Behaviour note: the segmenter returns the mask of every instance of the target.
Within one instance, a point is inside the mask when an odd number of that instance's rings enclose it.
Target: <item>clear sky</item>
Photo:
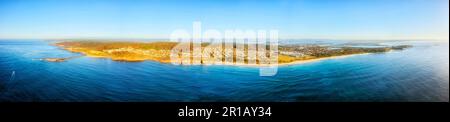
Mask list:
[[[0,38],[167,38],[176,29],[192,30],[192,22],[201,21],[203,29],[216,29],[220,30],[231,29],[277,29],[281,38],[313,38],[336,39],[443,39],[448,40],[449,34],[449,0],[0,0]]]

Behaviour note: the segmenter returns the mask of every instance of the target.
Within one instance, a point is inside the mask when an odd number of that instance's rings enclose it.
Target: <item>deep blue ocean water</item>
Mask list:
[[[36,60],[40,58],[77,56],[81,54],[72,53],[50,45],[53,42],[38,40],[0,40],[0,101],[136,101],[140,102],[151,101],[430,101],[434,102],[443,101],[449,101],[449,43],[420,41],[397,43],[411,44],[415,47],[404,50],[385,53],[353,56],[344,58],[324,60],[310,63],[279,67],[277,75],[269,77],[259,77],[259,69],[252,67],[226,66],[177,66],[150,61],[140,62],[120,62],[101,58],[81,57],[58,63]],[[390,42],[385,44],[398,44]]]

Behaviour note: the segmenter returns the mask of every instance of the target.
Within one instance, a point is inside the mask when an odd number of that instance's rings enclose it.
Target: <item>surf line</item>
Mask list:
[[[184,106],[186,107],[183,109],[179,109],[178,116],[181,117],[207,117],[204,119],[209,119],[213,110],[213,109],[197,108],[188,108],[188,106]]]

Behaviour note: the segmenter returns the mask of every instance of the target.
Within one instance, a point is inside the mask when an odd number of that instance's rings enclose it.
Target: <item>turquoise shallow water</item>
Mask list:
[[[0,40],[0,101],[434,101],[449,101],[449,48],[448,43],[427,42],[398,42],[414,45],[414,48],[386,53],[353,56],[345,58],[323,60],[317,62],[279,67],[277,75],[270,77],[259,77],[259,68],[231,66],[177,66],[150,61],[140,62],[118,62],[107,59],[84,57],[74,59],[58,63],[35,60],[39,58],[76,56],[80,54],[71,53],[50,45],[48,41],[36,40]]]

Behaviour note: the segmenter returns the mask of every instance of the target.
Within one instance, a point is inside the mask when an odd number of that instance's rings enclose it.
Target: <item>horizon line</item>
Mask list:
[[[449,41],[449,39],[426,38],[380,38],[376,39],[362,38],[318,38],[279,38],[279,40],[338,40],[361,41],[422,41],[428,40],[426,41]],[[169,41],[171,39],[169,38],[108,38],[100,37],[102,38],[97,37],[91,38],[86,38],[82,37],[78,38],[1,38],[0,36],[0,40],[118,40],[116,41],[123,40],[165,40]]]

